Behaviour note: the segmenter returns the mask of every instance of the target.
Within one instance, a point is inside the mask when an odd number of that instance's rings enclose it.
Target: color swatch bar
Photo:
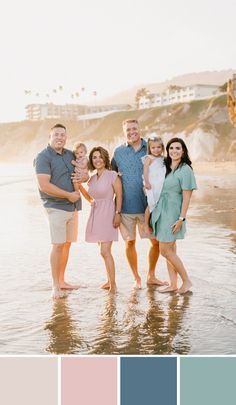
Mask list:
[[[130,356],[122,357],[79,357],[69,357],[0,357],[0,371],[1,403],[5,405],[14,405],[18,404],[31,405],[118,405],[210,405],[235,404],[235,397],[236,357],[178,357],[161,357],[157,356],[143,357]],[[179,401],[177,401],[177,391],[179,391]]]

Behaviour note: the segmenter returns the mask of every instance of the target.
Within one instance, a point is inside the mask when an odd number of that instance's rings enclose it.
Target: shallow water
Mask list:
[[[236,354],[236,176],[202,176],[197,178],[199,189],[194,195],[188,217],[188,234],[185,240],[178,243],[178,251],[188,270],[193,282],[193,292],[182,296],[158,293],[157,288],[145,286],[147,249],[149,245],[148,241],[137,241],[140,269],[143,281],[143,289],[139,291],[133,289],[132,277],[124,256],[124,244],[122,240],[114,245],[113,249],[117,270],[118,295],[114,298],[98,287],[105,279],[105,270],[98,253],[98,247],[94,244],[86,244],[83,240],[84,231],[89,208],[85,201],[83,212],[80,217],[79,242],[72,246],[67,273],[69,281],[79,282],[82,286],[79,290],[68,293],[67,298],[54,302],[50,299],[50,272],[48,258],[50,245],[46,218],[38,196],[32,169],[26,165],[0,165],[0,203],[1,211],[0,280],[1,284],[0,307],[0,354],[181,354]],[[167,278],[165,262],[161,257],[157,269],[159,277]]]

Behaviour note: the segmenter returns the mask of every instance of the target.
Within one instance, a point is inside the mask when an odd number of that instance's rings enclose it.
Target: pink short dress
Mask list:
[[[89,182],[89,187],[88,191],[91,196],[95,199],[95,204],[91,206],[91,210],[86,229],[85,238],[86,242],[101,242],[118,241],[118,228],[113,228],[113,221],[115,213],[114,190],[113,185],[117,177],[117,172],[105,169],[98,179],[97,174],[92,176]]]

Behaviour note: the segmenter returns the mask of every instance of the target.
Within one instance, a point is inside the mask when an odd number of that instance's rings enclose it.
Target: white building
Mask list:
[[[85,112],[85,107],[83,106],[74,104],[56,105],[52,103],[47,103],[45,104],[30,104],[25,107],[26,111],[26,119],[35,121],[40,120],[53,118],[54,119],[60,118],[73,119],[77,119],[78,115]]]
[[[26,111],[26,119],[36,121],[40,120],[53,118],[54,119],[58,119],[62,118],[67,119],[73,119],[77,120],[81,116],[88,115],[86,114],[100,113],[106,111],[112,112],[117,111],[127,110],[130,106],[126,104],[120,105],[86,106],[75,104],[56,105],[52,103],[47,103],[45,104],[30,104],[25,107]]]
[[[207,98],[209,98],[219,93],[219,85],[212,85],[196,84],[194,85],[182,87],[178,86],[170,86],[166,91],[159,93],[151,93],[146,96],[141,97],[139,101],[139,109],[152,108],[152,107],[163,106],[177,103],[186,102]]]

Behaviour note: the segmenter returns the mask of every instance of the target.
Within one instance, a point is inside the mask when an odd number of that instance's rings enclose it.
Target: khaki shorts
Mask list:
[[[121,218],[120,231],[121,234],[123,239],[127,241],[130,240],[135,240],[136,238],[136,226],[138,227],[138,231],[140,236],[140,238],[155,238],[155,236],[153,235],[147,235],[144,231],[144,214],[121,214]]]
[[[49,222],[51,241],[52,244],[62,244],[66,242],[76,242],[78,233],[78,211],[69,212],[62,210],[51,208],[46,208],[46,210]]]

